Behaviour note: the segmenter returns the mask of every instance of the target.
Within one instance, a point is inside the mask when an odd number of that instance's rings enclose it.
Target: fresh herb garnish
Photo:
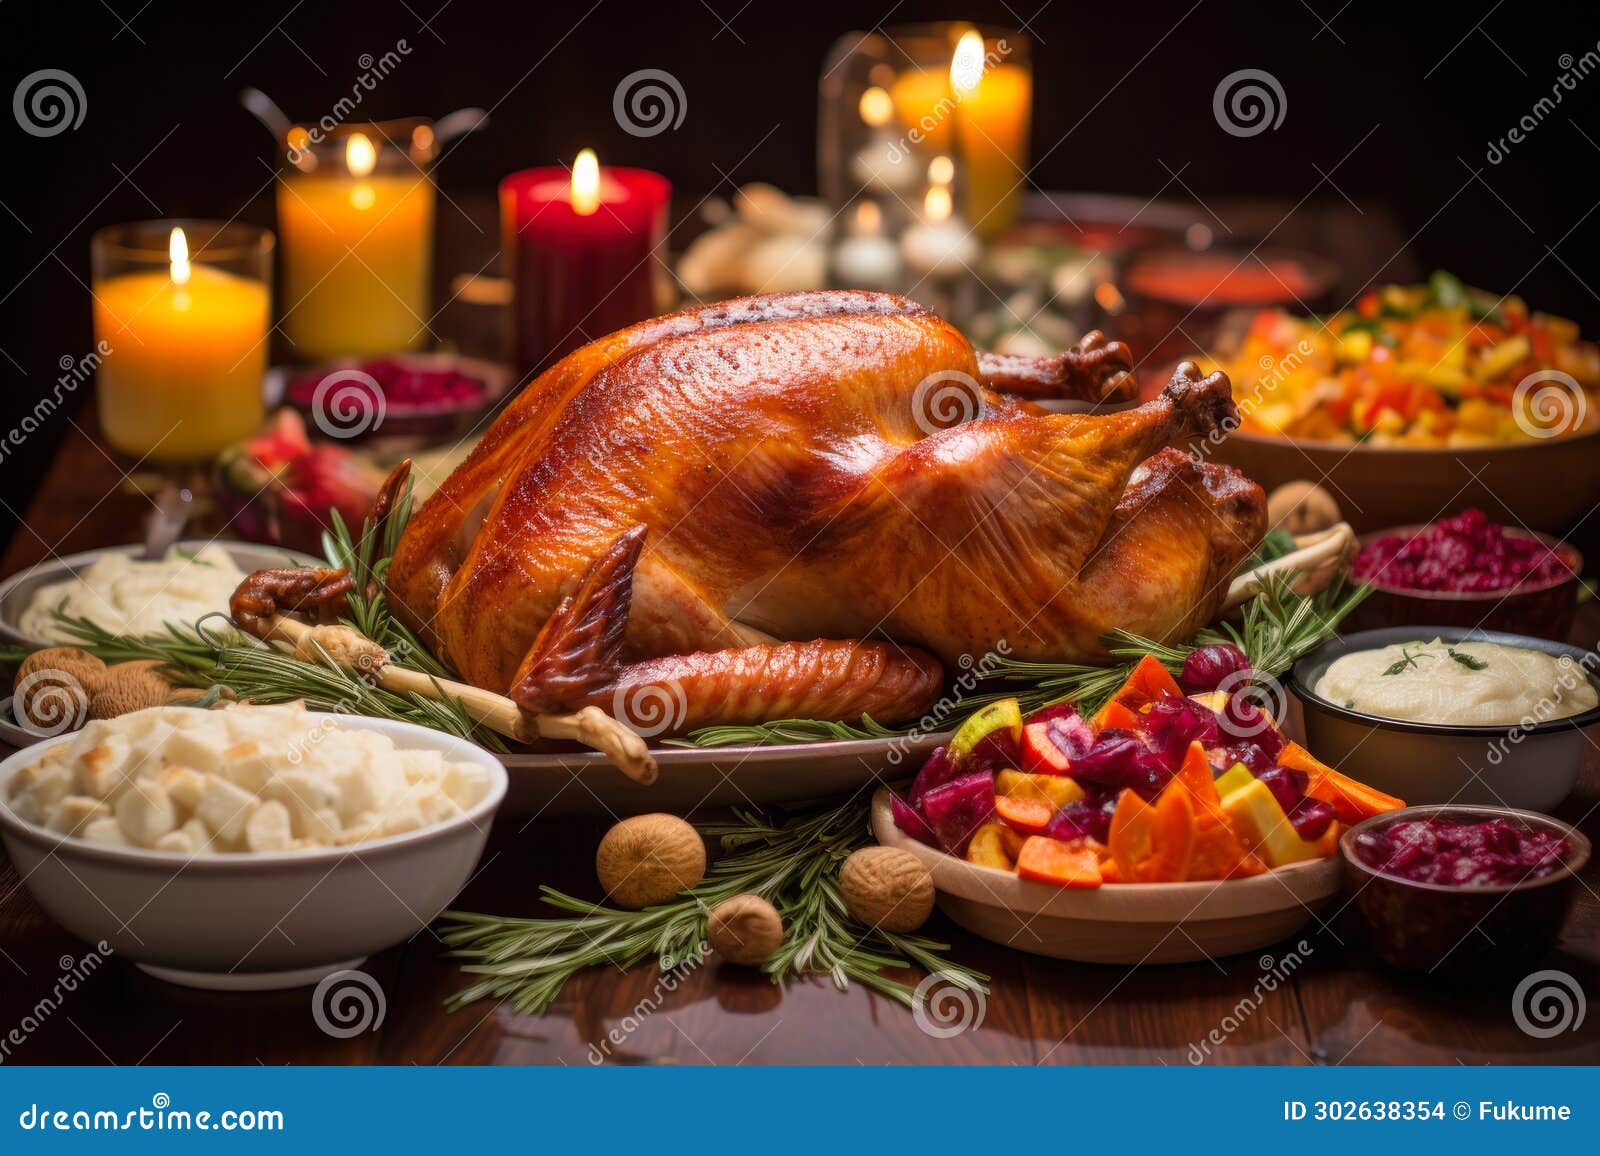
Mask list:
[[[773,903],[784,920],[784,942],[763,968],[776,984],[803,975],[824,974],[841,990],[856,981],[910,1007],[917,1001],[916,989],[885,974],[886,970],[912,967],[943,974],[951,983],[975,992],[986,992],[987,976],[944,959],[948,945],[919,936],[888,933],[856,922],[848,913],[838,888],[838,864],[870,839],[867,799],[855,797],[839,805],[779,820],[736,811],[734,822],[703,825],[700,829],[721,851],[702,882],[670,902],[640,911],[621,910],[583,901],[544,886],[540,892],[545,903],[569,914],[553,918],[519,919],[451,911],[444,914],[439,933],[454,955],[470,960],[462,969],[480,979],[446,1001],[451,1011],[486,997],[506,1001],[514,1012],[536,1015],[548,1009],[575,974],[592,967],[628,968],[654,963],[664,972],[701,962],[709,911],[721,901],[743,893],[759,894]]]
[[[1402,644],[1402,657],[1383,672],[1384,677],[1397,675],[1409,668],[1419,668],[1416,659],[1427,654],[1426,649],[1420,649],[1413,653],[1410,649],[1410,645],[1416,645],[1420,648],[1423,644]]]
[[[201,559],[196,552],[189,551],[180,546],[173,546],[173,553],[186,560],[191,564],[209,568],[214,568],[213,563]]]
[[[1450,658],[1471,670],[1477,671],[1484,669],[1489,665],[1487,661],[1463,652],[1458,651],[1453,648],[1447,648],[1447,652]]]

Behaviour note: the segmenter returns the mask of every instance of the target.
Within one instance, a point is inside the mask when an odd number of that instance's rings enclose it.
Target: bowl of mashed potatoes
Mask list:
[[[298,986],[350,967],[421,930],[447,906],[474,871],[507,783],[506,770],[494,756],[465,740],[411,724],[309,711],[293,704],[208,710],[162,706],[89,724],[79,732],[51,738],[0,762],[0,837],[24,884],[48,914],[85,941],[102,942],[159,978],[187,985],[227,990]]]
[[[1600,654],[1575,646],[1522,635],[1456,627],[1423,628],[1407,626],[1354,633],[1336,638],[1300,660],[1293,669],[1289,686],[1302,705],[1308,744],[1324,761],[1374,786],[1418,804],[1475,804],[1550,812],[1569,795],[1577,783],[1592,731],[1600,722]]]

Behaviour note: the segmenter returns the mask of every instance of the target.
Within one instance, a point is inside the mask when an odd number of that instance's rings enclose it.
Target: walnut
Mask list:
[[[159,672],[163,664],[152,659],[118,664],[105,668],[90,685],[89,716],[94,719],[109,719],[150,707],[165,705],[174,688]]]
[[[850,912],[860,922],[889,932],[906,933],[921,927],[931,915],[934,902],[934,886],[931,874],[911,851],[875,846],[858,849],[846,859],[840,870],[841,893]]]
[[[1293,535],[1307,534],[1327,529],[1341,520],[1341,512],[1335,499],[1320,486],[1309,481],[1302,480],[1287,483],[1275,489],[1268,497],[1267,506],[1269,528],[1281,528]]]
[[[707,862],[705,845],[695,828],[679,817],[658,813],[632,817],[615,824],[601,840],[595,857],[598,879],[612,901],[622,907],[635,910],[663,903],[699,883],[704,876]]]
[[[712,949],[720,956],[736,964],[754,966],[765,963],[780,946],[783,936],[782,919],[772,904],[758,895],[747,893],[728,898],[712,909],[708,920],[707,939]]]

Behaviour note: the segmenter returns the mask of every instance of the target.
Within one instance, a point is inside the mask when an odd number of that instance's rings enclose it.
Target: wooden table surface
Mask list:
[[[979,1026],[949,1038],[932,1038],[898,1004],[858,988],[840,992],[818,979],[779,989],[760,974],[710,961],[664,992],[653,970],[592,972],[571,985],[546,1016],[531,1018],[485,1002],[448,1015],[440,1005],[466,982],[430,930],[364,965],[385,991],[386,1015],[380,1027],[348,1039],[331,1038],[313,1020],[310,989],[247,995],[198,992],[166,985],[115,958],[42,1018],[39,1004],[86,947],[51,922],[0,856],[0,1059],[10,1063],[391,1063],[588,1063],[605,1048],[613,1062],[651,1064],[832,1063],[1157,1063],[1161,1064],[1600,1063],[1600,1016],[1588,1016],[1580,1029],[1549,1039],[1530,1038],[1511,1015],[1511,982],[1454,988],[1388,971],[1369,959],[1349,911],[1268,951],[1190,965],[1129,968],[1080,965],[1029,956],[980,941],[937,914],[927,932],[952,944],[950,956],[993,977]],[[146,501],[117,489],[117,467],[92,440],[92,415],[85,413],[64,442],[0,565],[3,575],[46,557],[137,539]],[[535,915],[539,883],[598,899],[592,855],[604,823],[563,820],[496,823],[483,868],[456,903],[464,909],[512,915]],[[1600,982],[1600,866],[1590,865],[1562,943],[1544,966],[1568,972],[1589,992]],[[492,260],[493,230],[441,214],[441,250],[457,255],[440,273],[482,269]],[[1600,752],[1593,748],[1580,790],[1559,812],[1600,841]],[[1374,271],[1390,260],[1392,236],[1370,218],[1347,222],[1345,251],[1366,244]],[[1302,937],[1309,948],[1286,984],[1262,988],[1264,955],[1277,960]],[[1600,610],[1590,603],[1581,614],[1573,640],[1590,647],[1600,641]],[[1285,232],[1327,236],[1332,227],[1321,221],[1295,221]]]

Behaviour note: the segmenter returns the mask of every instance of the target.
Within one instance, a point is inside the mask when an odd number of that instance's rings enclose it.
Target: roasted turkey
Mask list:
[[[505,693],[534,713],[597,704],[623,716],[653,690],[651,730],[792,717],[901,721],[924,713],[941,692],[945,672],[998,648],[1019,659],[1097,661],[1102,633],[1117,625],[1162,640],[1185,636],[1214,616],[1235,566],[1252,551],[1264,529],[1263,493],[1239,473],[1166,447],[1210,434],[1234,413],[1227,379],[1181,367],[1159,398],[1135,409],[1103,414],[1050,414],[1017,395],[1069,395],[1095,402],[1130,399],[1134,387],[1126,348],[1093,334],[1064,357],[1040,361],[979,355],[953,325],[903,297],[864,292],[821,292],[748,297],[646,321],[580,348],[527,386],[408,523],[387,578],[399,615],[473,684]]]

